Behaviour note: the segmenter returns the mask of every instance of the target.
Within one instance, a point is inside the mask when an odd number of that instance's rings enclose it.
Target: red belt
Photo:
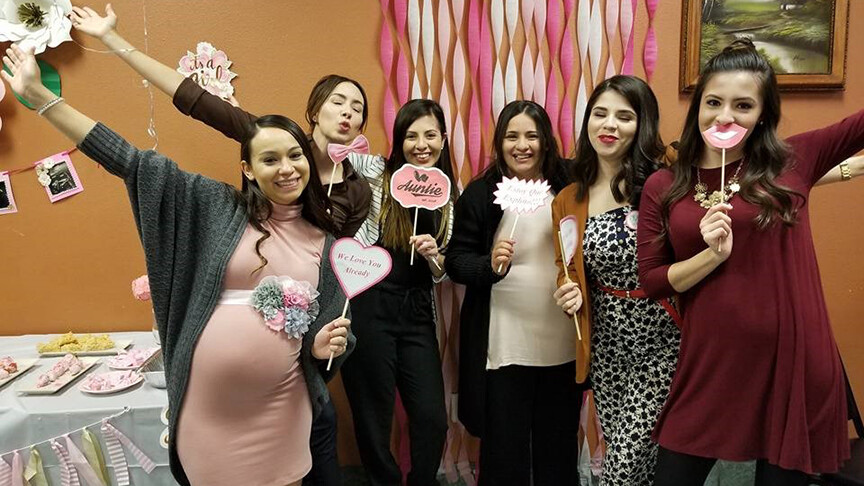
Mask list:
[[[648,298],[648,297],[643,289],[625,290],[613,289],[602,285],[596,284],[599,289],[607,293],[620,298]],[[681,317],[672,300],[668,298],[666,299],[659,299],[657,300],[669,314],[672,318],[676,325],[680,328],[682,321]]]

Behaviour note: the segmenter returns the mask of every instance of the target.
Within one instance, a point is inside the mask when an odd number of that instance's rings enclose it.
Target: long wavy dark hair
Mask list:
[[[679,147],[678,160],[671,168],[674,174],[674,181],[661,203],[661,212],[667,229],[670,208],[672,204],[687,195],[693,187],[692,167],[697,166],[706,148],[699,127],[699,113],[706,84],[714,76],[719,73],[742,71],[753,74],[760,86],[763,107],[760,119],[745,143],[743,152],[746,166],[741,175],[739,196],[749,203],[760,206],[761,210],[755,221],[758,227],[764,229],[779,220],[786,225],[794,225],[797,221],[797,212],[805,200],[801,194],[777,183],[776,179],[786,167],[791,154],[789,148],[776,134],[781,114],[780,99],[775,73],[768,62],[748,39],[741,39],[733,42],[708,61],[701,75],[692,97]]]
[[[614,199],[619,203],[627,201],[637,209],[644,184],[648,177],[659,168],[659,159],[666,150],[659,133],[659,111],[657,99],[648,84],[635,76],[617,75],[607,79],[597,86],[588,100],[577,146],[573,168],[573,180],[578,183],[577,200],[584,200],[590,187],[596,182],[599,171],[599,162],[597,152],[590,142],[588,131],[588,125],[592,111],[599,97],[607,91],[614,91],[623,97],[637,115],[637,129],[636,136],[621,164],[621,169],[613,178],[610,184]],[[623,180],[625,190],[620,189]]]
[[[360,91],[363,101],[363,105],[361,119],[360,132],[364,131],[367,123],[368,113],[368,102],[366,92],[360,83],[353,79],[336,74],[330,74],[321,78],[315,85],[311,91],[308,99],[305,116],[310,128],[310,134],[316,125],[315,118],[323,105],[338,85],[345,82],[353,84]]]
[[[241,144],[241,159],[252,165],[250,149],[251,142],[262,128],[276,128],[284,130],[294,137],[300,146],[309,166],[309,179],[299,198],[299,202],[303,205],[301,216],[310,223],[328,233],[334,233],[335,229],[328,213],[331,206],[321,182],[312,154],[311,146],[301,127],[294,121],[281,115],[267,115],[257,119],[246,132]],[[261,263],[252,273],[257,272],[267,265],[268,261],[260,252],[261,243],[272,235],[262,224],[272,215],[273,204],[262,191],[255,180],[250,180],[243,176],[241,191],[231,188],[238,203],[245,208],[250,224],[263,235],[255,243],[255,249]]]
[[[417,120],[425,116],[433,116],[436,120],[443,139],[441,154],[434,167],[441,169],[451,182],[450,203],[437,210],[441,213],[440,225],[435,237],[440,247],[445,244],[447,224],[452,208],[452,202],[457,198],[457,190],[453,175],[449,144],[446,132],[445,116],[439,104],[429,99],[416,99],[408,102],[400,108],[394,121],[392,150],[386,161],[382,178],[382,188],[384,193],[379,220],[382,226],[382,243],[389,248],[399,248],[409,251],[411,247],[408,241],[413,232],[411,211],[403,207],[390,197],[390,181],[393,173],[407,163],[404,155],[403,146],[408,129]]]
[[[517,100],[511,102],[505,106],[499,115],[492,141],[492,156],[490,164],[480,176],[495,179],[512,176],[503,158],[503,144],[509,123],[513,118],[521,114],[527,115],[535,122],[540,140],[540,144],[542,151],[540,165],[542,177],[547,180],[556,192],[563,188],[569,179],[566,173],[548,114],[543,107],[533,101]]]

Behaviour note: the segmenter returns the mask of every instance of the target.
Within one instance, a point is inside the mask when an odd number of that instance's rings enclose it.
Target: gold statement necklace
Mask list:
[[[735,172],[722,190],[713,191],[709,196],[707,193],[707,185],[701,181],[700,173],[701,169],[697,166],[697,183],[694,188],[695,192],[694,199],[703,208],[708,209],[717,204],[729,201],[736,193],[740,191],[739,174],[743,165],[743,159],[739,164]]]

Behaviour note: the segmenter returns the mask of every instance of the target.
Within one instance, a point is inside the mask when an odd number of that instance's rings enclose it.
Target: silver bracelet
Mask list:
[[[37,111],[37,115],[41,116],[48,110],[57,104],[61,102],[65,101],[63,97],[57,97],[46,103],[41,107]]]

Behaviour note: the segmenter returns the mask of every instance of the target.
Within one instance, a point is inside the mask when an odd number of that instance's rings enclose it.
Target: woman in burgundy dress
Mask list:
[[[779,140],[776,130],[780,117],[780,103],[775,73],[749,40],[736,41],[707,63],[691,101],[680,146],[678,164],[653,174],[644,185],[638,234],[640,282],[650,297],[659,298],[679,293],[683,320],[679,362],[667,401],[653,434],[660,447],[655,485],[701,485],[716,460],[757,460],[756,485],[807,485],[807,473],[836,471],[849,456],[843,371],[824,302],[809,220],[810,188],[840,161],[864,148],[864,110],[832,126]],[[726,152],[725,183],[721,189],[722,150],[706,145],[702,132],[715,127],[725,134],[745,128],[746,136]]]

